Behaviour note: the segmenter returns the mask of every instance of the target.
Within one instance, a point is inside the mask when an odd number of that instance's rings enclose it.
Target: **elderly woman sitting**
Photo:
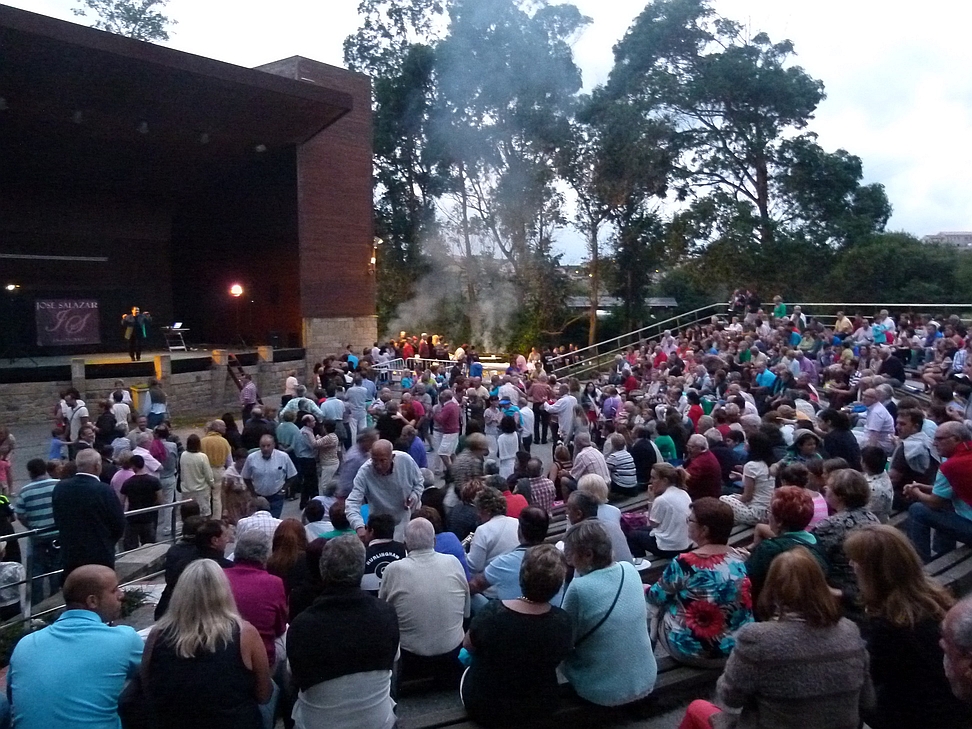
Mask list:
[[[581,521],[566,534],[564,549],[568,563],[574,567],[576,575],[565,593],[563,608],[573,619],[575,640],[574,649],[561,665],[562,673],[580,697],[595,704],[614,707],[646,696],[653,690],[657,669],[647,630],[647,613],[641,579],[632,564],[613,560],[611,540],[601,523],[595,519]]]
[[[551,599],[559,592],[565,577],[564,558],[555,546],[542,544],[529,548],[523,557],[519,572],[521,597],[492,601],[476,615],[462,643],[472,656],[472,662],[461,683],[460,695],[466,709],[478,723],[488,726],[533,726],[555,713],[559,697],[556,672],[557,665],[569,654],[572,644],[573,627],[570,618],[564,610],[551,605]]]
[[[668,566],[660,579],[647,593],[646,600],[659,609],[656,616],[658,639],[674,659],[685,664],[706,668],[723,667],[734,645],[733,632],[753,620],[750,586],[743,555],[727,545],[733,525],[733,514],[730,506],[716,499],[707,497],[693,501],[688,519],[689,537],[697,546],[695,550],[677,556]]]

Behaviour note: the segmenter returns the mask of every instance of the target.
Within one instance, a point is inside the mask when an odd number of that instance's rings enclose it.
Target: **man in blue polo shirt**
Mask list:
[[[119,618],[123,594],[113,569],[100,565],[89,564],[77,567],[68,577],[63,588],[67,610],[51,626],[25,636],[17,645],[11,657],[8,678],[8,695],[11,700],[13,729],[121,729],[121,722],[118,713],[118,700],[127,679],[132,678],[139,669],[144,642],[130,626],[109,627],[106,623]]]

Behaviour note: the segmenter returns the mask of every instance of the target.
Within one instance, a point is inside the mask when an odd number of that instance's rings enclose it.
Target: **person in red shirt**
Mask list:
[[[458,445],[458,439],[460,431],[460,407],[453,397],[452,391],[447,389],[442,391],[439,397],[440,404],[438,410],[433,417],[436,432],[441,435],[441,439],[436,450],[445,468],[449,468]]]
[[[638,379],[634,375],[634,374],[629,372],[629,373],[623,384],[623,389],[628,393],[629,393],[640,388],[640,383]]]
[[[685,474],[687,490],[693,501],[700,498],[707,497],[719,498],[722,494],[722,471],[718,459],[708,448],[708,443],[704,435],[696,434],[689,438],[686,447],[688,459],[683,470]]]
[[[659,345],[655,349],[654,356],[652,364],[653,368],[657,369],[667,362],[668,356]]]
[[[410,341],[406,340],[402,349],[402,358],[407,360],[413,358],[415,355],[415,350]]]
[[[689,390],[686,396],[689,406],[687,413],[688,418],[692,421],[694,427],[697,433],[700,418],[705,414],[701,404],[701,399],[699,393],[694,390]]]

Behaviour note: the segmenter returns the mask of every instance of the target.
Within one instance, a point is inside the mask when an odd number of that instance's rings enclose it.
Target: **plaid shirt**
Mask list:
[[[241,405],[253,405],[257,403],[258,397],[256,384],[251,381],[244,385],[240,392],[240,401]]]
[[[546,511],[549,512],[556,497],[555,487],[552,481],[548,478],[542,476],[529,479],[531,494],[533,505],[542,508]]]

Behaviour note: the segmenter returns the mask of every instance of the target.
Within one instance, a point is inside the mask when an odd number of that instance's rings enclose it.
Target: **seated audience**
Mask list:
[[[753,604],[757,602],[773,559],[780,554],[798,546],[806,547],[817,560],[825,574],[830,568],[818,548],[816,537],[806,530],[814,513],[814,505],[808,490],[794,486],[782,486],[774,492],[769,514],[769,525],[758,524],[746,564],[747,574],[750,580]]]
[[[939,729],[958,729],[972,726],[972,708],[962,703],[951,694],[943,663],[941,623],[955,599],[923,572],[921,561],[906,536],[891,526],[867,526],[856,531],[845,539],[844,549],[855,570],[867,618],[862,628],[870,657],[870,672],[876,695],[876,706],[864,716],[871,729],[897,729],[903,727],[935,727]]]
[[[517,572],[519,587],[513,592],[519,596],[491,601],[473,620],[463,642],[464,647],[473,655],[473,661],[462,680],[461,697],[465,708],[477,722],[486,726],[540,726],[555,714],[559,698],[556,671],[557,665],[569,655],[572,646],[573,626],[567,612],[551,604],[562,589],[565,573],[564,558],[555,546],[542,544],[523,552]],[[528,512],[541,510],[532,508],[521,513],[521,520]]]
[[[933,554],[940,555],[955,548],[956,540],[972,545],[972,453],[972,432],[965,424],[951,421],[938,426],[933,441],[938,453],[944,459],[932,487],[917,482],[904,486],[904,498],[915,502],[908,509],[908,535],[924,563],[931,561]],[[934,543],[931,534],[934,528]]]
[[[770,727],[777,729],[853,729],[861,725],[861,712],[873,704],[873,691],[868,672],[868,652],[856,625],[841,616],[839,601],[831,592],[816,560],[801,546],[778,556],[772,563],[758,606],[761,622],[746,624],[735,635],[735,645],[716,688],[717,702],[726,708],[742,710],[737,719],[720,716],[720,709],[706,701],[696,700],[689,707],[680,729],[710,729],[715,726]]]
[[[526,468],[526,477],[519,480],[515,493],[522,494],[530,505],[539,507],[549,512],[556,497],[556,491],[553,481],[542,475],[543,464],[539,458],[531,458],[528,462]]]
[[[187,566],[180,578],[165,615],[153,628],[146,642],[141,670],[143,685],[154,714],[158,729],[184,729],[190,716],[191,724],[216,729],[262,729],[264,723],[259,705],[270,702],[274,692],[266,651],[257,629],[238,614],[224,569],[209,559],[200,559]],[[267,712],[273,714],[272,703]]]
[[[480,574],[493,559],[514,549],[519,545],[517,519],[507,516],[507,500],[497,488],[485,487],[475,498],[475,506],[477,510],[479,524],[476,528],[469,548],[467,560],[470,571],[474,574]]]
[[[317,729],[325,726],[331,729],[392,729],[397,724],[391,697],[391,677],[399,642],[398,620],[393,606],[370,595],[360,588],[365,566],[365,549],[358,536],[346,535],[325,542],[317,540],[323,547],[316,571],[320,574],[322,589],[320,598],[294,618],[287,636],[287,652],[294,684],[300,690],[292,716],[297,729]]]
[[[460,666],[458,656],[464,634],[462,621],[470,615],[469,588],[461,566],[456,558],[434,552],[435,536],[431,523],[419,517],[410,521],[406,527],[406,558],[386,566],[378,596],[394,608],[398,618],[401,646],[401,678],[406,679],[431,673],[441,688],[458,686]]]
[[[807,491],[813,501],[814,513],[807,527],[811,529],[829,516],[829,510],[826,498],[817,488],[818,478],[811,473],[811,468],[801,463],[792,463],[782,467],[779,471],[779,475],[781,486],[795,486]],[[814,469],[819,468],[822,477],[822,462],[818,461],[809,465]]]
[[[295,586],[289,597],[289,617],[292,624],[295,617],[313,604],[323,591],[323,586],[319,569],[320,559],[325,545],[329,540],[318,538],[307,544],[306,557],[308,569],[308,580],[302,584]]]
[[[953,695],[968,705],[972,705],[972,598],[965,598],[950,609],[942,625],[942,646],[944,653],[944,667]]]
[[[167,551],[164,563],[165,575],[165,585],[154,614],[155,619],[159,620],[166,610],[179,577],[187,565],[198,559],[211,559],[224,568],[232,566],[232,563],[223,556],[230,539],[230,531],[221,521],[205,518],[198,515],[199,507],[196,501],[179,508],[191,506],[198,514],[187,518],[183,512],[183,532],[182,539]]]
[[[647,601],[658,609],[652,623],[657,625],[658,640],[674,659],[685,664],[706,668],[718,668],[724,664],[734,645],[734,633],[753,619],[750,585],[742,555],[727,544],[733,525],[732,509],[717,499],[706,497],[692,503],[688,524],[689,537],[697,546],[695,550],[676,556],[646,595]]]
[[[624,535],[619,524],[611,520],[602,520],[598,518],[598,502],[588,494],[580,491],[575,491],[568,499],[565,510],[569,525],[567,531],[568,533],[580,523],[587,520],[596,520],[603,525],[604,529],[612,543],[612,551],[613,557],[616,561],[632,563],[633,557]]]
[[[597,504],[597,518],[602,521],[610,521],[621,525],[621,510],[608,503],[609,495],[608,485],[603,478],[596,474],[589,474],[582,477],[577,484],[577,491],[591,496]]]
[[[863,472],[870,489],[870,496],[867,509],[877,517],[881,523],[888,523],[891,513],[893,497],[893,488],[888,474],[886,470],[887,456],[883,449],[875,446],[867,446],[861,450],[861,458],[863,466]]]
[[[860,612],[856,604],[857,586],[855,575],[843,548],[845,538],[854,531],[869,524],[879,524],[878,520],[866,507],[871,495],[870,489],[863,475],[851,469],[843,469],[829,474],[825,494],[828,504],[833,514],[816,525],[811,531],[817,540],[830,568],[827,577],[829,585],[843,593],[843,605],[850,615],[859,616]]]
[[[443,531],[442,519],[439,511],[431,507],[421,507],[411,518],[425,518],[432,524],[435,531],[435,551],[441,554],[452,555],[460,562],[468,580],[471,576],[467,561],[466,552],[455,534],[449,531]]]
[[[288,606],[282,578],[267,572],[266,567],[271,551],[271,541],[261,530],[250,530],[237,538],[234,553],[234,565],[225,570],[240,615],[257,629],[263,641],[272,670],[283,657],[277,655],[276,641],[283,636],[287,625]]]
[[[307,540],[304,526],[297,519],[289,518],[282,521],[275,532],[272,542],[272,551],[267,563],[267,572],[279,577],[283,580],[285,591],[288,596],[295,587],[307,581],[308,577],[308,569],[306,557]]]
[[[322,501],[315,499],[311,499],[308,503],[303,512],[303,517],[305,533],[308,543],[309,543],[329,532],[334,529],[328,517],[327,509]]]
[[[544,543],[549,525],[549,517],[545,511],[536,507],[529,507],[520,513],[518,533],[520,544],[517,548],[493,560],[487,567],[483,574],[475,576],[470,582],[470,593],[474,596],[473,607],[477,611],[486,605],[486,599],[513,600],[520,596],[520,584],[519,579],[520,569],[525,557],[533,547]],[[562,594],[558,593],[549,600],[558,607],[562,601]]]
[[[648,518],[650,528],[633,530],[627,537],[633,556],[644,557],[649,552],[655,555],[668,558],[676,556],[690,548],[691,542],[688,533],[688,521],[690,513],[691,498],[684,489],[684,472],[666,463],[659,463],[652,468],[650,486],[654,498]]]
[[[844,412],[829,407],[817,414],[817,419],[819,430],[823,435],[823,441],[822,446],[827,458],[843,458],[855,470],[861,470],[861,449],[857,439],[851,429],[850,419]]]
[[[684,468],[686,475],[686,489],[693,500],[705,497],[713,497],[718,498],[722,493],[722,470],[718,460],[714,454],[710,452],[707,439],[703,435],[695,434],[688,438],[686,445],[687,458]]]
[[[648,633],[646,605],[640,576],[631,564],[615,561],[612,555],[612,543],[601,521],[587,518],[570,530],[565,537],[564,551],[567,562],[575,569],[575,576],[565,592],[563,608],[572,619],[575,639],[572,651],[561,665],[561,672],[580,697],[595,704],[610,706],[625,704],[648,695],[654,687],[657,668]]]
[[[775,476],[771,474],[770,468],[776,461],[770,439],[763,432],[755,432],[748,439],[748,460],[742,468],[742,477],[743,493],[721,496],[721,500],[730,506],[734,515],[734,523],[738,525],[754,525],[767,520],[769,507],[775,485]]]
[[[239,520],[236,527],[236,537],[238,538],[248,531],[253,530],[259,531],[267,536],[268,540],[272,540],[277,528],[280,524],[281,520],[272,516],[270,512],[270,503],[265,497],[257,496],[250,500],[248,511],[249,515]]]
[[[121,726],[118,714],[118,701],[125,683],[137,673],[143,654],[143,641],[131,627],[107,625],[119,618],[123,594],[114,570],[102,565],[89,564],[75,567],[65,581],[63,591],[65,610],[53,624],[25,635],[16,645],[11,656],[7,678],[7,694],[11,701],[13,726],[19,729],[56,729],[74,727],[114,729]]]
[[[627,451],[625,437],[619,433],[612,433],[607,439],[612,447],[611,452],[605,459],[611,478],[611,488],[622,494],[633,495],[637,492],[637,473],[635,464],[631,453]]]
[[[476,497],[486,487],[481,476],[466,481],[459,490],[460,502],[454,506],[448,514],[448,530],[452,533],[461,541],[465,540],[479,526],[479,513],[475,504]]]
[[[369,516],[362,541],[366,546],[365,572],[361,582],[361,588],[377,597],[385,569],[388,564],[403,559],[406,555],[406,549],[405,544],[394,540],[394,535],[396,523],[393,516],[389,514],[374,514]]]

